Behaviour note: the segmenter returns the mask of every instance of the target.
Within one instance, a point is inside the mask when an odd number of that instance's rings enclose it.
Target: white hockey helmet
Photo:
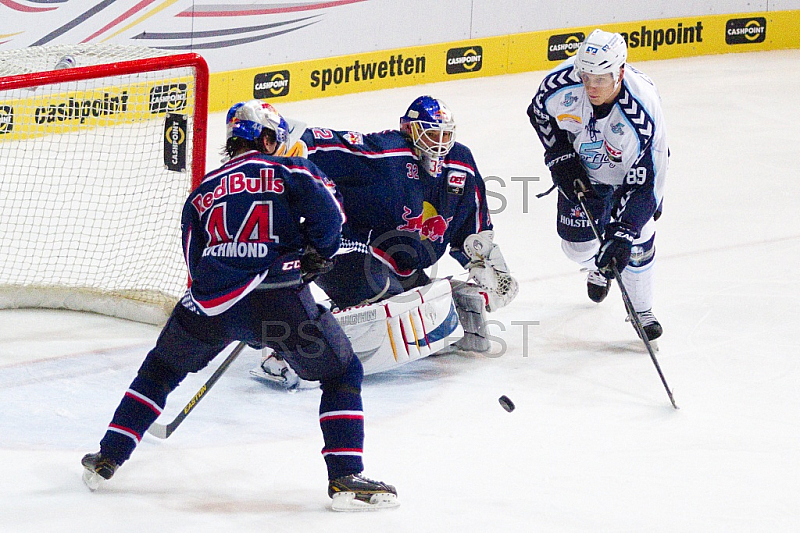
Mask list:
[[[575,59],[574,64],[579,74],[585,73],[596,75],[612,73],[615,83],[619,82],[620,71],[627,58],[627,45],[622,35],[618,33],[607,32],[596,28],[583,42],[578,49]]]

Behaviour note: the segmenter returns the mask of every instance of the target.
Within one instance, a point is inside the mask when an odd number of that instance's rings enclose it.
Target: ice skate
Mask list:
[[[365,477],[361,473],[345,476],[329,481],[328,493],[332,500],[332,511],[368,511],[398,507],[399,503],[395,487],[379,481],[375,481]]]
[[[101,452],[87,454],[82,458],[81,463],[85,469],[83,475],[83,480],[86,485],[92,492],[99,488],[100,484],[109,479],[113,476],[118,466],[115,462],[107,458],[103,457]]]
[[[646,310],[648,311],[637,312],[637,315],[640,321],[644,331],[647,336],[649,341],[653,341],[659,338],[663,332],[663,328],[654,315],[651,310]],[[630,321],[630,317],[628,317],[627,321]]]
[[[295,391],[301,389],[313,389],[319,386],[319,382],[305,380],[299,377],[296,373],[281,356],[273,352],[263,358],[259,366],[250,370],[250,374],[257,378],[276,383],[290,391]]]
[[[598,270],[590,270],[587,279],[587,290],[589,298],[596,303],[600,303],[605,299],[609,292],[611,280],[602,275]]]

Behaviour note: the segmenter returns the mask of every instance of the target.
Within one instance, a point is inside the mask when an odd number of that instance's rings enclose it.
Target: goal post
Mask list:
[[[184,200],[204,176],[208,103],[208,66],[198,54],[174,54],[156,49],[107,45],[58,45],[0,52],[0,308],[42,307],[90,311],[148,323],[162,323],[186,289],[187,275],[181,247],[180,215]]]

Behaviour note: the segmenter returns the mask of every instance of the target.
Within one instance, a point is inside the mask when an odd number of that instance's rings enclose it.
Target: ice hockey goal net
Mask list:
[[[61,308],[90,311],[151,323],[162,323],[185,289],[187,277],[181,250],[180,214],[187,193],[203,176],[205,165],[208,67],[197,54],[174,55],[148,48],[100,45],[38,47],[0,52],[0,308],[29,307]]]

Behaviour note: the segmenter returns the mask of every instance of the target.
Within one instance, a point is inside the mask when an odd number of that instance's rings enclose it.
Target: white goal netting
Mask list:
[[[203,142],[206,109],[197,109],[198,69],[154,49],[87,45],[31,48],[0,53],[0,307],[54,307],[87,310],[150,323],[162,322],[187,286],[186,270],[181,253],[180,212],[194,178],[195,145]],[[72,68],[52,70],[65,57]]]

